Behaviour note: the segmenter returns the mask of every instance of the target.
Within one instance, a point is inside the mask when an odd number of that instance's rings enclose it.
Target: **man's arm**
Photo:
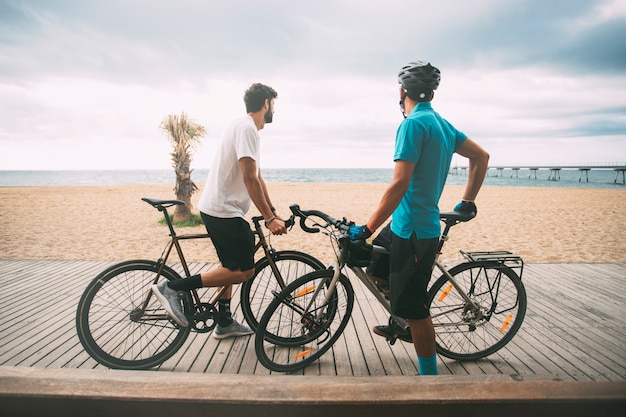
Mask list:
[[[409,187],[415,164],[407,161],[397,160],[394,167],[393,179],[386,189],[376,210],[367,222],[367,227],[373,232],[381,226],[389,217],[398,206]]]
[[[468,138],[462,144],[455,152],[469,159],[468,179],[463,197],[463,200],[470,201],[474,201],[483,183],[488,168],[489,154],[475,142]]]
[[[248,157],[244,157],[239,160],[240,167],[242,171],[244,183],[253,202],[261,214],[266,220],[271,219],[266,225],[273,234],[282,234],[287,232],[283,221],[274,217],[274,214],[272,213],[270,204],[266,196],[266,191],[262,179],[259,178],[256,161]]]
[[[260,182],[264,197],[270,209],[274,207],[274,206],[270,198],[268,190],[265,182],[260,171],[259,171],[257,175]],[[272,210],[272,215],[276,215],[276,211]]]

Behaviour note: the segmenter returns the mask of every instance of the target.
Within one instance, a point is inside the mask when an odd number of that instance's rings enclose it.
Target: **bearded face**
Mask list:
[[[274,108],[273,104],[273,100],[272,100],[270,101],[269,102],[268,109],[264,116],[264,119],[265,123],[272,123],[273,119]]]

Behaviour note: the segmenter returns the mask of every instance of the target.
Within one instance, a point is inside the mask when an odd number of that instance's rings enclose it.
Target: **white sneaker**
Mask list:
[[[167,286],[167,279],[157,284],[156,284],[151,287],[153,292],[171,318],[182,327],[188,327],[189,324],[187,319],[184,314],[181,303],[179,293]]]
[[[242,336],[253,334],[254,332],[251,328],[244,324],[241,324],[233,320],[233,322],[229,325],[224,327],[217,325],[213,333],[214,338],[219,339],[225,339],[223,338]]]

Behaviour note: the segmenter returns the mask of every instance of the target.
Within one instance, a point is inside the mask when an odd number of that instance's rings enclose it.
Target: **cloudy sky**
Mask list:
[[[392,167],[393,142],[398,123],[402,120],[398,105],[397,71],[408,61],[425,60],[442,69],[442,81],[433,103],[436,110],[490,152],[492,165],[525,164],[626,163],[626,0],[442,0],[437,2],[418,0],[225,1],[207,0],[0,0],[0,169],[90,169],[169,168],[170,144],[158,125],[167,114],[185,112],[208,130],[192,162],[195,168],[208,168],[221,134],[232,119],[244,113],[243,92],[252,82],[264,82],[278,91],[275,120],[262,131],[262,166],[268,168],[309,167]]]

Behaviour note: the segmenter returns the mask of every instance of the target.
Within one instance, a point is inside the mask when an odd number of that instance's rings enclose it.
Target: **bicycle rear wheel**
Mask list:
[[[526,292],[520,278],[514,270],[497,262],[472,262],[455,266],[449,271],[466,295],[480,307],[475,312],[452,285],[445,275],[439,278],[429,290],[430,313],[435,327],[438,353],[449,358],[459,360],[474,360],[491,355],[506,345],[518,331],[523,321],[527,305]]]
[[[131,370],[148,369],[161,364],[177,352],[189,335],[190,327],[184,328],[177,325],[167,314],[151,291],[151,286],[157,278],[158,263],[147,260],[135,260],[117,264],[100,273],[88,286],[79,301],[76,318],[77,333],[81,343],[89,355],[101,364],[110,368]],[[164,266],[161,277],[169,280],[180,279],[179,275],[169,267]],[[188,297],[183,297],[183,306],[186,314],[190,315],[191,305]]]
[[[255,351],[261,364],[272,371],[283,372],[295,371],[304,367],[316,360],[332,347],[345,328],[350,318],[354,303],[354,291],[348,278],[342,274],[338,277],[334,290],[330,291],[329,287],[335,271],[329,269],[312,272],[289,284],[270,304],[261,318],[255,337]]]
[[[280,251],[272,254],[272,259],[280,276],[277,276],[268,258],[264,257],[255,264],[255,275],[249,280],[243,283],[241,287],[241,308],[246,321],[252,329],[256,330],[261,316],[275,296],[279,292],[289,283],[302,276],[313,271],[326,268],[323,263],[309,254],[296,251]]]

